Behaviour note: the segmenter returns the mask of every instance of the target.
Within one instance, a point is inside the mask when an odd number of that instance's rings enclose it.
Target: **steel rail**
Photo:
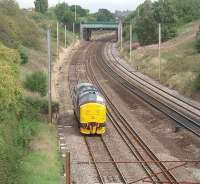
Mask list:
[[[131,133],[134,132],[137,136],[137,140],[138,138],[139,142],[141,142],[143,146],[142,146],[144,150],[148,151],[146,152],[153,154],[150,156],[154,158],[154,160],[158,160],[157,158],[151,151],[144,143],[142,140],[136,133],[129,124],[126,120],[126,119],[123,118],[117,108],[115,106],[114,110],[115,109],[114,111],[118,113],[118,117],[119,115],[122,120],[121,121],[125,122],[126,124],[127,131],[128,129],[130,134]],[[168,172],[168,171],[163,164],[159,164],[160,169],[164,172],[163,173],[166,177],[171,183],[171,181],[176,182],[176,179],[172,176],[170,172]],[[106,96],[105,92],[102,91],[103,90],[100,85],[98,81],[99,80],[96,80],[96,84],[98,84],[98,86],[101,90],[103,94]],[[109,101],[112,106],[113,108],[114,106],[110,100],[109,98],[106,99]],[[97,61],[99,61],[97,57],[96,60]],[[90,71],[91,73],[92,68]],[[93,75],[94,77],[94,72]],[[124,123],[122,124],[125,125]],[[134,137],[136,138],[135,135]]]
[[[121,133],[119,129],[121,129],[116,125],[117,123],[117,121],[113,119],[113,116],[109,115],[108,115],[110,120],[114,127],[116,129],[120,136],[133,154],[135,158],[139,161],[145,161],[138,150],[137,149],[127,136],[123,131],[124,135]],[[153,182],[155,180],[150,176],[155,173],[153,171],[149,165],[145,163],[140,165],[142,166],[142,167],[145,173],[150,177]],[[91,74],[92,69],[88,69],[88,73],[90,74],[90,80],[97,85],[99,89],[102,89],[98,85],[97,81],[94,77],[93,75],[95,74]],[[104,93],[104,95],[106,98],[108,100],[106,95]],[[159,178],[156,178],[157,181],[159,181]],[[103,94],[102,90],[101,90],[102,94]],[[131,147],[132,146],[134,147]]]
[[[102,184],[104,184],[105,183],[102,176],[101,175],[100,171],[96,163],[95,157],[93,152],[92,152],[91,148],[89,144],[86,136],[84,136],[84,139],[88,149],[90,155],[94,163],[97,173],[99,177],[99,179],[101,183]]]
[[[111,77],[115,80],[116,80],[126,89],[127,89],[135,95],[138,96],[144,100],[144,101],[163,113],[169,117],[182,126],[189,130],[196,135],[200,137],[200,123],[197,122],[182,114],[174,109],[173,109],[168,105],[165,104],[154,97],[151,96],[144,91],[143,91],[135,86],[131,83],[118,74],[117,72],[104,61],[105,60],[102,55],[102,53],[98,55],[98,60],[100,60],[101,61],[97,63],[100,67],[100,69],[110,77]],[[103,67],[103,71],[102,69]]]
[[[124,69],[131,74],[132,74],[136,77],[141,80],[141,81],[138,80],[133,78],[133,77],[130,76],[132,75],[127,75],[130,77],[134,80],[136,80],[138,83],[143,84],[140,82],[142,81],[146,83],[155,88],[170,96],[171,97],[175,98],[175,99],[180,101],[191,107],[200,111],[200,107],[199,107],[196,105],[192,104],[189,102],[182,100],[184,99],[178,98],[174,95],[167,92],[163,89],[150,82],[147,80],[146,80],[135,73],[132,72],[128,69],[120,62],[119,61],[113,53],[111,48],[110,47],[109,49],[111,54],[114,60],[117,61],[118,64]],[[172,102],[186,110],[191,112],[192,113],[193,113],[198,116],[200,116],[200,114],[198,113],[196,113],[187,108],[182,106],[176,102],[175,102],[168,98],[155,91],[154,92],[156,93]],[[116,64],[117,63],[113,63],[114,65],[120,69]],[[146,87],[148,88],[152,90],[150,87]],[[111,47],[111,45],[109,46]]]
[[[123,174],[120,170],[118,165],[115,161],[115,160],[112,155],[104,139],[101,136],[101,140],[110,157],[114,163],[114,165],[119,174],[119,175],[121,179],[124,184],[128,184],[128,183],[125,178]],[[101,176],[100,169],[99,169],[97,164],[96,163],[95,157],[93,152],[92,151],[90,146],[86,137],[84,137],[85,142],[87,146],[89,153],[94,163],[96,171],[97,171],[98,176],[101,183],[104,184],[105,182],[103,181],[103,177]],[[77,67],[75,67],[75,73],[77,84],[80,79],[78,74]],[[75,64],[73,61],[73,65],[76,66],[77,66],[78,60],[76,60]],[[72,91],[73,87],[70,87],[70,92],[72,96]],[[70,83],[70,78],[68,75],[68,79]],[[87,49],[88,52],[91,49]],[[88,47],[90,48],[93,46]],[[71,64],[72,66],[72,63]]]

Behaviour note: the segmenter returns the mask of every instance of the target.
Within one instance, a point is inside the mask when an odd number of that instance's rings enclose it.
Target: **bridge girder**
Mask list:
[[[88,41],[90,40],[92,31],[97,30],[111,30],[116,31],[116,37],[119,42],[120,40],[120,36],[122,29],[122,25],[118,23],[85,23],[80,25],[80,30],[81,38],[82,40],[86,40]]]

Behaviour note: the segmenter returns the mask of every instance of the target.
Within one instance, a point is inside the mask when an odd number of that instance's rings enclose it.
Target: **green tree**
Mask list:
[[[97,13],[96,14],[96,20],[99,21],[108,21],[109,22],[110,21],[114,21],[115,20],[114,16],[109,10],[105,9],[99,9]]]
[[[58,20],[64,24],[68,25],[71,24],[74,20],[74,14],[71,10],[67,3],[59,3],[61,4],[57,4],[55,8],[55,13]]]
[[[155,21],[158,23],[161,23],[162,27],[162,41],[165,41],[176,36],[177,34],[176,25],[177,21],[176,16],[176,11],[174,6],[172,2],[172,0],[160,0],[153,3],[153,9]]]
[[[78,5],[76,5],[76,9],[77,17],[85,17],[89,14],[89,10],[85,9]],[[73,6],[70,6],[70,10],[74,13],[75,13],[75,5],[71,5]]]
[[[158,29],[157,22],[155,21],[153,12],[152,3],[150,0],[146,0],[143,4],[140,9],[140,16],[137,18],[136,23],[136,28],[135,28],[138,39],[141,45],[146,45],[156,43],[158,40]]]
[[[176,10],[176,14],[178,18],[178,21],[180,25],[186,23],[200,18],[200,10],[199,12],[200,6],[200,1],[198,0],[174,0],[173,3]]]
[[[35,6],[35,9],[37,12],[44,13],[48,10],[48,0],[35,0],[34,2]]]

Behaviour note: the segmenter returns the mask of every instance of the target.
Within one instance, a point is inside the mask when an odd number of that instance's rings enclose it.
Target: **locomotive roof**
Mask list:
[[[79,94],[83,93],[87,91],[98,91],[96,87],[92,84],[88,83],[81,83],[77,85],[77,93]]]
[[[89,83],[80,83],[77,85],[77,89],[84,88],[82,87],[87,87],[92,86],[90,87],[94,86],[95,87],[93,84]]]
[[[100,92],[99,94],[97,87],[90,83],[79,83],[76,88],[77,90],[76,92],[79,97],[79,105],[81,105],[88,102],[92,102],[104,104],[105,103],[105,99],[104,98],[101,94]]]
[[[89,91],[82,93],[79,95],[79,105],[82,105],[86,103],[93,102],[98,103],[105,104],[105,100],[104,98],[99,92],[95,91],[90,91],[88,92]]]

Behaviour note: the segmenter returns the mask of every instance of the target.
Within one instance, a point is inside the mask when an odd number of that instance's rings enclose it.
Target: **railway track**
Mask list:
[[[184,127],[196,135],[200,137],[200,124],[199,120],[195,119],[188,115],[186,115],[179,111],[173,108],[168,104],[151,95],[135,85],[134,83],[136,79],[135,78],[133,82],[126,78],[128,77],[132,79],[127,73],[119,70],[120,69],[116,70],[110,64],[110,63],[107,58],[103,57],[103,49],[104,45],[102,45],[98,47],[97,54],[98,65],[99,65],[102,71],[111,77],[115,80],[117,80],[121,85],[122,86],[127,89],[135,95],[138,96],[144,100],[144,101],[163,113],[175,121],[175,122]],[[144,85],[140,80],[139,82],[143,85]],[[196,117],[198,114],[195,113]],[[119,65],[115,63],[114,65]],[[190,113],[193,112],[192,110]]]
[[[91,157],[96,169],[97,173],[98,173],[99,181],[102,184],[115,182],[116,183],[121,183],[128,184],[126,180],[117,163],[115,163],[115,160],[108,146],[103,137],[86,137],[85,135],[84,139]],[[107,161],[111,161],[114,163],[107,164],[105,170],[105,166],[99,165],[95,162],[103,157]],[[92,147],[93,147],[97,148],[93,150]],[[101,158],[99,159],[98,160],[98,155]]]
[[[118,134],[126,145],[132,154],[134,158],[141,162],[140,165],[142,169],[151,182],[155,184],[164,182],[166,183],[177,184],[179,183],[176,178],[168,169],[164,164],[160,162],[156,156],[132,127],[125,117],[120,113],[120,111],[106,94],[106,93],[95,76],[94,64],[100,66],[102,71],[115,79],[119,81],[120,85],[129,90],[135,94],[136,88],[132,86],[130,82],[125,80],[120,76],[116,74],[114,70],[110,67],[106,66],[105,62],[108,62],[102,55],[102,50],[105,44],[101,42],[95,42],[88,44],[83,50],[78,52],[73,60],[70,67],[70,73],[71,79],[69,76],[70,89],[72,90],[74,86],[79,81],[89,81],[95,84],[99,89],[106,99],[108,103],[108,113],[109,121],[115,129]],[[100,183],[105,183],[105,177],[106,173],[105,172],[107,165],[101,166],[98,162],[101,157],[97,157],[99,153],[95,151],[97,149],[92,146],[95,144],[97,145],[100,144],[102,148],[101,150],[107,159],[109,159],[105,161],[111,161],[110,165],[112,172],[116,173],[119,177],[119,181],[123,183],[128,184],[134,183],[143,180],[131,181],[127,181],[125,177],[124,178],[124,173],[120,170],[120,166],[115,162],[115,159],[112,154],[112,151],[102,137],[98,137],[96,141],[92,142],[94,137],[85,137],[85,142],[97,172]],[[155,162],[154,165],[144,162],[147,160]]]
[[[98,81],[95,77],[95,73],[93,70],[91,61],[96,60],[97,60],[97,58],[94,54],[94,57],[89,59],[89,61],[87,66],[87,70],[90,75],[90,80],[97,85],[100,90],[105,97],[107,101],[108,105],[109,118],[111,122],[121,137],[124,141],[124,143],[128,146],[130,150],[137,159],[139,161],[151,160],[156,162],[155,166],[150,165],[146,163],[141,164],[142,167],[145,172],[152,182],[153,183],[160,183],[164,181],[170,183],[178,183],[176,179],[168,170],[163,164],[159,162],[159,160],[142,140],[141,138],[134,130],[130,125],[126,119],[122,116],[120,112],[115,106],[109,98],[101,87],[101,86]],[[158,169],[162,174],[158,176],[157,175]]]
[[[152,90],[155,94],[157,94],[176,105],[181,108],[187,111],[192,115],[199,119],[200,117],[200,105],[195,102],[192,102],[187,99],[187,100],[180,97],[177,97],[175,94],[167,92],[166,90],[153,83],[149,82],[148,80],[144,78],[136,71],[127,67],[129,66],[125,63],[123,64],[120,58],[115,55],[114,54],[114,44],[108,43],[105,48],[106,54],[110,60],[111,62],[112,60],[115,61],[111,64],[113,64],[119,69],[126,71],[130,78],[134,80],[138,83],[143,85],[148,89]]]
[[[118,165],[115,161],[114,157],[113,157],[109,147],[103,137],[86,137],[85,135],[84,139],[93,162],[98,175],[99,181],[99,183],[103,184],[108,183],[113,183],[113,182],[117,183],[121,183],[128,184],[125,178]],[[87,47],[83,47],[81,51],[80,51],[76,54],[73,59],[74,63],[71,63],[69,71],[70,71],[69,78],[68,78],[70,86],[70,92],[72,97],[72,95],[74,86],[79,82],[77,81],[84,81],[88,80],[88,76],[84,75],[84,72],[81,71],[86,71],[85,66],[82,62],[82,58],[79,57],[83,57],[81,53],[80,55],[79,52],[83,52],[83,53],[87,54],[84,57],[89,53],[87,52],[91,49]],[[103,158],[110,161],[114,162],[110,164],[102,167],[101,165],[96,164],[96,160],[101,159],[99,158]]]

